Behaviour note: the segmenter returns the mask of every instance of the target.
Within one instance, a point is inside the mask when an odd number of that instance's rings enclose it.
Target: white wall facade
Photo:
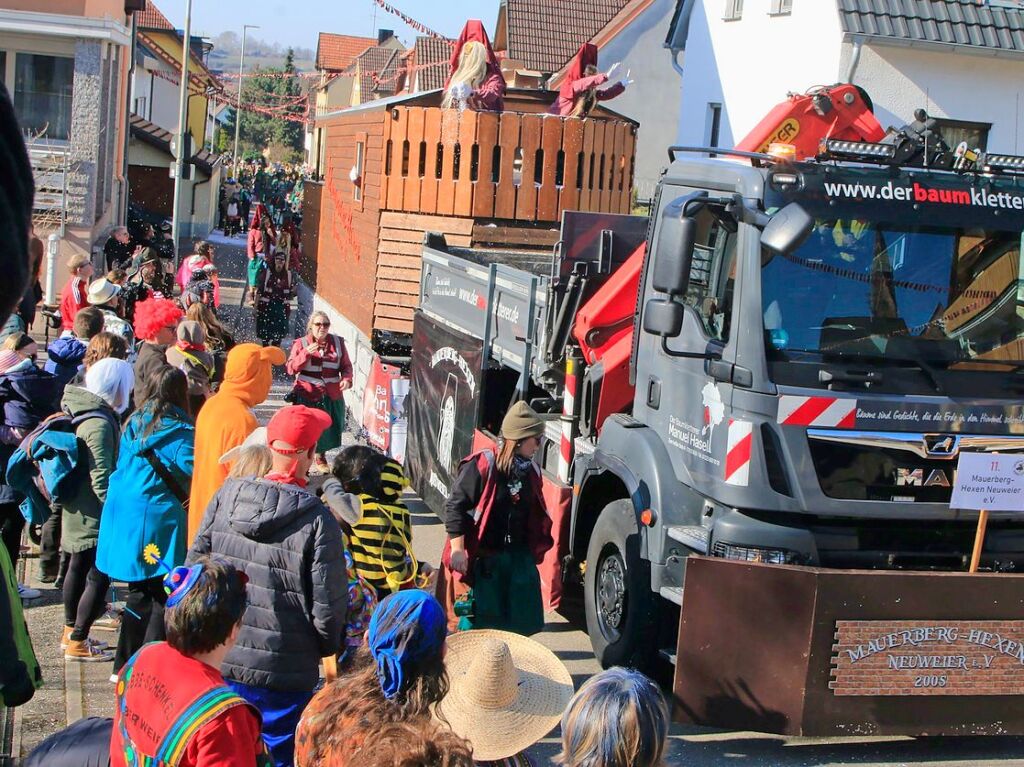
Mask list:
[[[813,86],[846,81],[855,45],[842,37],[836,0],[794,0],[791,16],[771,16],[768,12],[771,0],[745,0],[740,20],[722,19],[730,0],[701,0],[694,5],[686,48],[678,138],[680,144],[706,145],[709,139],[710,105],[721,104],[721,124],[718,146],[732,147],[748,133],[772,107],[785,99],[788,91],[802,92]],[[924,108],[933,116],[992,125],[987,149],[1015,154],[1024,151],[1024,84],[1024,55],[996,55],[983,51],[864,41],[851,81],[864,88],[873,100],[876,115],[883,128],[903,126],[912,120],[915,109]]]
[[[634,186],[640,199],[652,199],[662,169],[667,163],[667,147],[675,142],[681,98],[678,74],[670,64],[671,53],[663,47],[675,5],[674,0],[655,0],[649,7],[599,50],[600,68],[605,71],[612,63],[622,62],[616,77],[624,77],[628,69],[634,82],[622,95],[603,104],[610,109],[640,122],[637,146]]]
[[[957,50],[957,52],[870,44],[864,44],[853,80],[870,94],[874,102],[876,115],[884,128],[901,126],[911,121],[915,110],[923,107],[931,116],[992,124],[987,148],[991,151],[1018,154],[1024,149],[1024,71],[1024,57],[1014,58],[995,57]],[[843,53],[844,63],[850,56],[851,46],[847,44]]]
[[[729,0],[698,0],[693,8],[683,65],[682,96],[678,128],[678,143],[685,145],[706,145],[710,137],[711,104],[722,106],[718,146],[733,147],[777,104],[785,99],[788,92],[802,92],[813,86],[832,84],[842,79],[841,68],[842,34],[835,0],[793,0],[791,14],[783,16],[769,15],[771,0],[744,0],[741,19],[723,20]]]
[[[176,132],[178,124],[179,90],[177,83],[167,78],[178,78],[178,73],[169,65],[146,55],[141,66],[137,66],[132,81],[132,92],[131,98],[132,110],[145,119],[168,131]]]

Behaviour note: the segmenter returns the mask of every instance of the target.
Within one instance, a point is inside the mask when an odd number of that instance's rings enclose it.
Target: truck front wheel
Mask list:
[[[588,547],[584,584],[585,588],[584,602],[588,632],[595,655],[604,668],[621,664],[646,671],[652,666],[656,655],[656,621],[654,613],[655,600],[650,589],[650,565],[640,557],[640,532],[632,503],[628,499],[609,503],[602,511],[595,525]]]

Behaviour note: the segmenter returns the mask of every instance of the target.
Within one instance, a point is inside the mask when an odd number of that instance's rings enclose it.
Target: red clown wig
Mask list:
[[[170,326],[176,326],[183,316],[183,312],[176,303],[168,299],[152,298],[135,304],[134,331],[137,337],[147,341],[153,341],[162,328]]]

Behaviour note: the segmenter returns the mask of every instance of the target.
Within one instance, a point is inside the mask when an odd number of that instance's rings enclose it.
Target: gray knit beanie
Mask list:
[[[544,423],[530,405],[524,401],[519,401],[511,407],[502,422],[501,434],[506,440],[519,441],[531,437],[540,437],[544,432]]]

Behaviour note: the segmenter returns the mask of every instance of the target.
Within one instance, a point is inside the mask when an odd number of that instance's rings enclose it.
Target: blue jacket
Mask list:
[[[166,573],[159,566],[146,564],[142,558],[143,548],[153,542],[160,549],[164,562],[173,567],[184,563],[187,546],[187,519],[185,509],[141,452],[152,449],[156,461],[166,467],[185,493],[189,492],[193,470],[195,430],[184,412],[177,409],[163,417],[153,432],[143,437],[143,432],[153,417],[151,409],[145,408],[133,414],[124,427],[115,471],[110,478],[107,499],[101,514],[96,567],[113,579],[131,582],[145,580]]]
[[[33,429],[44,419],[60,410],[60,401],[63,389],[54,375],[39,369],[34,365],[25,364],[0,376],[0,402],[3,408],[3,421],[4,425],[29,431]]]
[[[61,389],[55,376],[45,372],[26,361],[23,365],[0,376],[0,402],[3,425],[28,432],[35,428],[43,419],[57,412],[60,408]],[[0,443],[0,503],[21,503],[25,497],[6,484],[6,466],[17,445]]]
[[[48,359],[44,366],[45,371],[54,374],[57,378],[61,389],[73,379],[77,373],[86,353],[86,345],[76,337],[63,335],[51,342],[47,350]]]
[[[55,504],[78,488],[68,485],[78,463],[78,440],[74,432],[63,432],[55,430],[46,430],[32,443],[32,455],[27,455],[21,446],[15,449],[8,461],[6,469],[6,483],[23,498],[20,505],[22,513],[26,520],[33,524],[42,524],[51,512],[50,504],[35,483],[35,476],[39,476],[50,493]]]

